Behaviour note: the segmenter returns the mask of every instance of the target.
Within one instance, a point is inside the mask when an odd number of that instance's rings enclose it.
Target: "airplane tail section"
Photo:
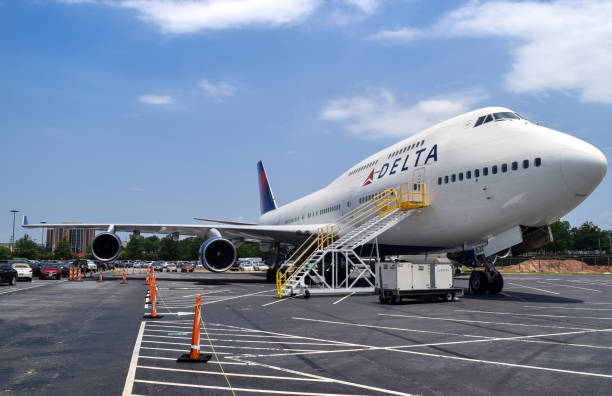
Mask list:
[[[259,186],[260,198],[260,206],[262,215],[272,210],[277,209],[277,206],[271,189],[268,180],[262,161],[259,161],[257,164]]]

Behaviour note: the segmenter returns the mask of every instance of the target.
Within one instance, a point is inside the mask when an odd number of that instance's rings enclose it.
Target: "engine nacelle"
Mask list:
[[[93,240],[91,246],[91,252],[96,259],[103,262],[109,262],[118,258],[122,250],[122,244],[120,239],[115,233],[105,232],[97,235]]]
[[[200,261],[204,267],[213,272],[223,272],[228,270],[231,268],[237,257],[237,252],[234,244],[230,241],[219,236],[213,236],[205,241],[201,246],[199,251]]]

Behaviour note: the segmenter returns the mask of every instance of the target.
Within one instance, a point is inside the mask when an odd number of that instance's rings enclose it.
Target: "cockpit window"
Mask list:
[[[482,116],[480,117],[479,117],[474,126],[475,127],[476,127],[482,124],[486,116]]]
[[[498,113],[494,113],[493,115],[496,121],[507,119],[521,119],[515,113],[509,112],[502,112]]]
[[[491,114],[487,115],[484,122],[482,123],[486,123],[492,121],[493,119]]]

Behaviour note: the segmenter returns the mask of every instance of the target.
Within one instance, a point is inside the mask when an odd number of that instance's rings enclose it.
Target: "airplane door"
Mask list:
[[[414,170],[412,180],[413,183],[424,183],[424,178],[425,168],[421,167]],[[415,192],[421,192],[422,190],[422,186],[420,185],[414,184],[411,189]]]

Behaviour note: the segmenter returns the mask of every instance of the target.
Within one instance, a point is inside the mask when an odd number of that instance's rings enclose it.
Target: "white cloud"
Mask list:
[[[222,81],[215,83],[210,82],[206,79],[202,79],[199,83],[199,86],[205,91],[207,95],[214,98],[218,100],[222,100],[228,97],[233,96],[238,89],[238,87],[228,82]]]
[[[353,6],[359,9],[363,12],[369,14],[373,13],[378,7],[380,1],[376,0],[342,0],[347,4]]]
[[[111,4],[124,8],[136,10],[141,19],[159,27],[163,33],[180,34],[197,32],[203,30],[212,30],[234,28],[251,25],[268,26],[277,26],[298,22],[312,13],[319,4],[319,0],[116,0]]]
[[[388,89],[372,90],[365,95],[361,95],[330,100],[321,113],[321,118],[330,121],[341,122],[349,132],[358,136],[367,138],[388,137],[407,137],[437,123],[467,111],[472,105],[478,101],[477,95],[463,94],[454,94],[438,98],[432,98],[412,104],[403,104],[398,102],[394,94]]]
[[[156,105],[162,105],[174,103],[175,101],[172,97],[163,95],[149,94],[145,95],[143,95],[139,97],[139,101],[143,102],[144,103]]]
[[[384,30],[376,33],[367,37],[371,40],[377,40],[395,42],[409,42],[419,38],[423,35],[423,32],[419,29],[412,28],[408,27],[404,27],[393,30]]]
[[[539,92],[549,90],[577,92],[582,101],[612,103],[612,78],[609,78],[612,62],[612,2],[601,0],[558,0],[547,2],[521,1],[494,1],[484,3],[473,1],[445,15],[434,25],[420,29],[405,28],[377,33],[369,38],[397,40],[403,35],[403,41],[407,42],[425,37],[436,38],[467,37],[499,37],[518,39],[507,43],[512,48],[509,52],[502,45],[496,53],[488,56],[507,56],[513,59],[512,69],[505,77],[505,84],[512,92]]]

